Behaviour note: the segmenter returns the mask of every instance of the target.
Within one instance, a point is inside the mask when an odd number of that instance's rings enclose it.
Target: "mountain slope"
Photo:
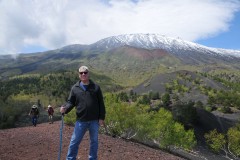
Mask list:
[[[77,44],[71,45],[58,49],[40,53],[28,54],[22,54],[15,58],[11,58],[8,56],[0,56],[0,77],[1,79],[20,74],[31,73],[47,73],[63,69],[75,70],[80,64],[89,65],[93,72],[104,74],[114,79],[117,83],[128,86],[134,86],[157,74],[175,71],[184,69],[194,71],[212,71],[216,69],[221,70],[229,70],[238,71],[240,68],[239,64],[240,60],[240,51],[228,50],[207,47],[178,39],[171,38],[154,34],[132,34],[128,35],[123,35],[106,38],[90,45],[83,45]]]
[[[97,68],[107,74],[117,82],[122,82],[127,84],[135,85],[150,77],[156,73],[167,70],[168,66],[173,66],[177,64],[180,64],[179,60],[165,51],[160,49],[149,50],[127,46],[123,46],[109,50],[101,54],[96,57],[89,59],[89,63],[92,68]]]
[[[185,70],[180,70],[182,71],[178,71],[169,73],[160,74],[153,77],[152,78],[145,81],[139,85],[134,87],[133,91],[139,94],[147,93],[151,91],[154,92],[159,92],[161,96],[162,94],[166,93],[166,84],[170,85],[174,85],[173,84],[174,81],[178,81],[179,85],[185,86],[185,87],[189,89],[189,90],[182,93],[179,99],[184,102],[193,101],[198,102],[196,101],[200,101],[206,104],[208,99],[208,96],[202,92],[201,93],[200,86],[210,87],[217,90],[228,90],[228,88],[219,82],[213,80],[207,77],[205,77],[194,72],[189,71]],[[199,84],[194,83],[199,80]],[[171,94],[174,94],[174,90],[173,93]]]

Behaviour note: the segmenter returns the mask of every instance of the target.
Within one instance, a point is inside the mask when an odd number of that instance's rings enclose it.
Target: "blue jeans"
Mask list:
[[[90,141],[90,145],[89,160],[97,160],[98,144],[98,135],[99,125],[98,120],[96,120],[94,121],[83,122],[77,121],[75,124],[74,132],[73,132],[70,143],[67,155],[67,160],[76,160],[76,157],[78,153],[79,146],[81,142],[83,137],[87,130],[89,130]]]
[[[35,127],[37,124],[37,116],[32,116],[32,123]]]

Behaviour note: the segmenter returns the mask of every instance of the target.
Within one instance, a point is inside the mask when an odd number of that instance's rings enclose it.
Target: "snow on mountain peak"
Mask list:
[[[97,48],[109,49],[127,45],[139,48],[150,49],[163,49],[167,51],[178,55],[193,52],[208,54],[227,57],[236,57],[240,58],[240,51],[236,50],[231,50],[216,48],[207,47],[202,45],[191,42],[185,41],[179,38],[175,38],[167,37],[163,35],[155,34],[124,34],[126,35],[121,35],[109,37],[96,42],[97,43],[91,44]]]

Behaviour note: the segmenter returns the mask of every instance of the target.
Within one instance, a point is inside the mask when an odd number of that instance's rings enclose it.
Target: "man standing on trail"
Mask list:
[[[53,122],[53,117],[54,109],[53,108],[49,103],[48,107],[48,111],[47,109],[49,118],[49,124],[52,124]]]
[[[105,113],[105,107],[102,92],[99,86],[89,79],[89,69],[85,66],[81,66],[79,69],[79,75],[80,81],[77,82],[72,88],[66,104],[61,107],[60,110],[61,113],[66,114],[72,110],[75,105],[76,109],[77,122],[76,120],[74,131],[72,135],[67,155],[67,160],[75,160],[78,153],[78,149],[83,137],[87,130],[89,131],[90,141],[90,145],[89,160],[97,160],[98,144],[98,135],[99,125],[104,125]]]
[[[37,105],[33,105],[29,113],[29,116],[31,116],[32,120],[33,127],[34,125],[36,128],[37,123],[37,120],[39,116],[39,111]]]

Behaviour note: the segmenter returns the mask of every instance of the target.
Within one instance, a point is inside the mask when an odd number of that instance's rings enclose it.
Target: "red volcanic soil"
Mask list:
[[[28,127],[15,128],[11,129],[0,130],[0,160],[54,160],[58,159],[60,139],[60,131],[61,121],[57,121],[52,124],[45,123],[39,124],[35,127],[32,126]],[[132,142],[118,138],[114,138],[110,136],[103,134],[99,134],[99,144],[98,159],[101,160],[182,160],[184,159],[170,154],[163,151],[151,148],[144,145]],[[61,159],[65,159],[68,148],[69,143],[73,129],[73,127],[71,126],[64,125],[63,131]],[[87,132],[80,146],[78,155],[77,159],[88,159],[89,143],[89,137]]]

